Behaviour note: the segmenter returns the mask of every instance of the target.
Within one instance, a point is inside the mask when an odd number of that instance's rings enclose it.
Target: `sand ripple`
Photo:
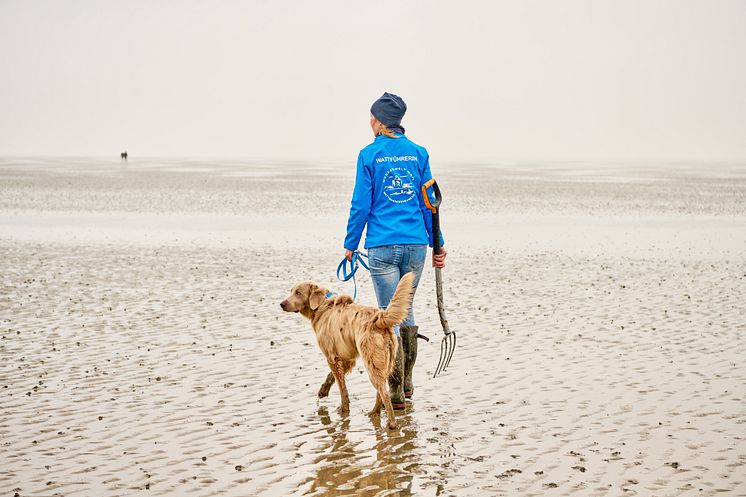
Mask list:
[[[175,161],[121,164],[91,161],[12,161],[0,160],[0,473],[0,494],[13,496],[245,495],[380,496],[613,496],[746,495],[745,397],[746,315],[746,172],[742,166],[583,167],[566,164],[443,167],[444,223],[451,256],[444,276],[449,322],[460,338],[450,370],[433,380],[440,342],[432,271],[424,273],[414,306],[422,332],[433,340],[420,345],[415,395],[394,432],[365,414],[375,397],[360,364],[348,380],[352,413],[341,417],[336,387],[325,400],[314,397],[327,370],[309,326],[300,316],[281,313],[278,304],[295,281],[312,278],[342,293],[352,289],[333,278],[352,176],[339,175],[339,168]],[[360,276],[360,301],[375,302],[368,275]]]
[[[277,303],[291,283],[277,262],[291,255],[273,251],[103,246],[79,247],[3,243],[0,393],[2,400],[0,487],[25,495],[131,495],[146,490],[155,495],[544,495],[550,490],[559,495],[682,495],[688,492],[707,495],[744,489],[744,335],[746,264],[727,261],[693,262],[627,259],[585,259],[548,253],[501,260],[499,253],[482,252],[455,259],[447,272],[449,317],[461,340],[451,369],[440,378],[430,379],[439,351],[430,275],[426,275],[417,300],[422,327],[435,341],[421,346],[415,401],[401,418],[401,431],[389,432],[364,414],[373,402],[372,390],[360,367],[350,378],[352,414],[339,416],[337,392],[319,402],[313,395],[326,372],[309,327],[299,316],[279,314]],[[319,254],[319,265],[335,262]],[[366,284],[362,298],[373,298]]]

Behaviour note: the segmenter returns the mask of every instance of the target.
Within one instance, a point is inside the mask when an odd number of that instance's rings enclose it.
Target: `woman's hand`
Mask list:
[[[447,251],[445,247],[441,247],[441,253],[436,255],[433,251],[432,260],[432,266],[436,268],[441,268],[441,269],[445,267],[445,262]]]
[[[345,249],[345,259],[349,261],[352,261],[353,251],[348,249]]]

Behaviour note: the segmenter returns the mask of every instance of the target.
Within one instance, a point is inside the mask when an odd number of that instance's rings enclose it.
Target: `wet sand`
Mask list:
[[[417,320],[430,343],[421,342],[415,374],[415,395],[394,432],[365,415],[375,397],[360,363],[349,379],[352,412],[341,417],[336,386],[327,399],[315,398],[327,369],[305,319],[280,312],[279,302],[295,281],[311,278],[341,293],[353,290],[335,277],[353,178],[353,165],[257,164],[239,161],[110,161],[87,159],[2,160],[0,173],[0,494],[21,496],[228,495],[619,496],[746,495],[746,366],[746,164],[563,164],[437,165],[436,170],[444,194],[443,225],[450,254],[444,280],[449,322],[459,337],[451,368],[433,380],[440,339],[432,270],[425,272],[414,303]],[[375,303],[368,274],[359,278],[360,302]]]

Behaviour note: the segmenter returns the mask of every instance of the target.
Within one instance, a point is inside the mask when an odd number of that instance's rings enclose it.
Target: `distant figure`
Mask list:
[[[127,161],[128,159],[128,155],[127,151],[125,151],[121,153],[121,160],[123,161]]]

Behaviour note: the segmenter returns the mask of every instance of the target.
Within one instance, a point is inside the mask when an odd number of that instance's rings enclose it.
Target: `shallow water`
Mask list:
[[[3,416],[0,420],[0,488],[11,495],[512,495],[740,495],[746,493],[744,424],[746,261],[743,169],[731,166],[726,184],[706,172],[668,166],[623,170],[635,181],[554,181],[554,168],[471,166],[442,172],[449,264],[444,274],[449,322],[460,338],[451,367],[444,375],[431,379],[438,358],[440,337],[431,272],[424,274],[415,303],[416,318],[431,343],[422,342],[415,374],[416,396],[399,417],[400,431],[387,431],[384,420],[367,417],[375,396],[360,363],[348,379],[352,412],[341,417],[337,389],[321,401],[314,396],[327,371],[307,321],[281,312],[278,303],[296,280],[312,278],[339,292],[353,289],[334,278],[345,214],[350,178],[295,164],[276,173],[267,165],[172,162],[121,165],[82,160],[69,167],[62,161],[0,164],[0,396]],[[359,280],[361,302],[375,302],[368,275]],[[603,175],[605,171],[576,164],[574,177]],[[634,186],[647,183],[654,176],[657,191]]]

